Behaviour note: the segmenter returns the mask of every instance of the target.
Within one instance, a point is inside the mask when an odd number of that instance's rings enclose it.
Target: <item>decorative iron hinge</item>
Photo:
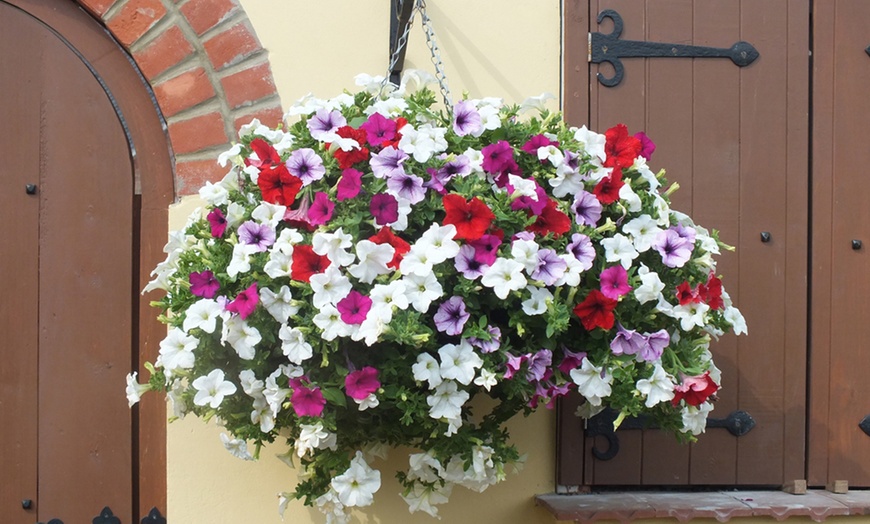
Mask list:
[[[120,519],[114,515],[111,509],[108,506],[103,508],[99,516],[95,517],[92,521],[92,524],[122,524]],[[167,524],[167,520],[156,507],[153,507],[147,516],[141,519],[141,524]],[[52,519],[46,524],[64,524],[63,520],[57,519]]]
[[[592,453],[597,460],[612,460],[619,453],[619,439],[613,428],[613,424],[619,413],[610,408],[606,408],[601,412],[587,421],[585,433],[586,437],[604,437],[608,445],[607,449],[602,451],[593,446]],[[707,418],[707,428],[724,428],[737,438],[749,432],[754,427],[756,423],[750,414],[741,410],[731,412],[725,419]],[[619,426],[619,430],[655,429],[656,427],[646,415],[638,417],[626,417]]]
[[[861,430],[870,437],[870,415],[867,415],[860,421],[858,425]]]
[[[749,43],[740,40],[729,48],[717,48],[691,45],[625,40],[619,40],[624,26],[621,16],[614,10],[607,9],[599,13],[597,21],[600,25],[605,18],[611,19],[614,26],[611,34],[604,34],[599,32],[589,33],[588,48],[588,62],[595,63],[609,62],[614,68],[615,72],[609,79],[599,72],[597,76],[600,83],[607,87],[614,87],[620,83],[624,75],[624,67],[621,62],[621,58],[640,57],[676,57],[699,58],[729,58],[737,66],[744,67],[755,61],[759,55],[758,51]]]

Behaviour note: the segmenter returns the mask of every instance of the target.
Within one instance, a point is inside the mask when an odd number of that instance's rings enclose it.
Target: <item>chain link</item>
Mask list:
[[[401,35],[397,40],[395,48],[391,57],[387,72],[381,84],[379,97],[382,95],[390,76],[396,65],[402,49],[406,47],[409,34],[413,24],[415,14],[418,10],[421,16],[422,24],[425,33],[427,45],[430,51],[432,62],[435,68],[435,74],[448,115],[452,117],[453,109],[451,96],[443,66],[433,27],[427,13],[425,0],[404,0],[408,1],[416,1],[413,9]]]

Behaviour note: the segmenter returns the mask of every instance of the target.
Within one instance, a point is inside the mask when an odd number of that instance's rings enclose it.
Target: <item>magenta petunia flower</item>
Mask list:
[[[511,379],[520,369],[523,363],[528,359],[530,355],[528,354],[520,356],[515,356],[508,353],[508,360],[506,364],[506,371],[504,375],[504,379]]]
[[[563,359],[559,365],[558,368],[561,372],[567,375],[569,374],[571,370],[581,368],[583,359],[587,356],[587,352],[575,352],[563,347],[562,351],[564,355]]]
[[[220,238],[224,235],[227,225],[227,220],[221,209],[216,207],[207,215],[207,219],[211,227],[211,233],[213,237]]]
[[[470,315],[467,311],[463,298],[459,296],[453,296],[439,306],[438,310],[434,316],[434,321],[439,332],[443,332],[449,335],[460,335]]]
[[[517,166],[514,157],[514,152],[511,146],[507,141],[502,140],[486,146],[481,151],[484,158],[482,164],[483,169],[488,173],[496,175],[508,172],[518,175],[519,169],[511,169]]]
[[[213,298],[217,293],[220,288],[220,282],[217,280],[212,271],[206,270],[200,273],[194,272],[190,273],[189,280],[191,285],[190,290],[193,295],[205,298]]]
[[[640,140],[641,146],[640,156],[644,157],[646,160],[650,160],[652,155],[656,149],[656,144],[642,131],[635,134],[634,137]]]
[[[294,388],[291,397],[291,403],[297,416],[309,416],[318,417],[322,414],[326,401],[318,387],[310,388],[300,386]]]
[[[380,388],[381,384],[378,379],[378,371],[373,367],[367,366],[362,369],[349,373],[345,378],[345,386],[347,394],[352,398],[356,400],[363,400]]]
[[[600,289],[603,294],[609,298],[617,300],[622,296],[628,293],[632,288],[628,283],[628,279],[626,270],[622,265],[618,264],[602,271],[600,275]]]
[[[476,254],[475,256],[478,260],[487,265],[491,265],[495,263],[498,250],[502,243],[502,241],[498,236],[490,234],[485,234],[468,244],[474,247]]]
[[[368,143],[376,146],[380,146],[387,142],[392,141],[396,138],[397,125],[395,121],[386,118],[379,113],[375,112],[363,124],[358,127],[365,131]]]
[[[391,224],[398,220],[398,202],[396,198],[390,194],[382,193],[373,195],[370,204],[370,211],[374,218],[377,225],[382,226]]]
[[[553,145],[557,147],[559,146],[559,142],[551,140],[541,133],[530,138],[521,148],[525,152],[534,155],[536,155],[539,148]]]
[[[511,203],[512,210],[528,209],[536,216],[541,215],[548,203],[549,197],[545,189],[538,184],[537,180],[532,179],[535,185],[535,198],[524,195],[514,199]],[[507,185],[508,193],[513,195],[514,188],[509,182]]]
[[[226,310],[237,313],[242,319],[246,319],[256,308],[259,300],[257,285],[256,283],[250,286],[236,297],[234,300],[226,305]]]
[[[312,203],[308,211],[308,215],[309,223],[315,226],[325,224],[331,219],[335,205],[329,198],[327,194],[323,192],[317,192]]]
[[[351,290],[349,294],[338,302],[336,306],[340,314],[341,320],[347,324],[353,325],[362,323],[365,319],[372,306],[372,299],[360,293],[355,290]]]
[[[337,185],[337,200],[342,201],[354,198],[360,193],[361,187],[361,181],[362,173],[354,168],[349,168],[342,171],[342,175]]]

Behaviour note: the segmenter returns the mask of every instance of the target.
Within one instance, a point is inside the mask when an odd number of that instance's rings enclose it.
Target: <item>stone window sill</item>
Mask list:
[[[822,490],[808,490],[805,494],[794,495],[780,491],[661,492],[608,492],[566,495],[551,493],[536,496],[536,503],[550,511],[557,521],[579,522],[591,522],[599,520],[613,520],[621,522],[650,518],[674,518],[683,523],[696,518],[714,518],[721,522],[740,517],[772,517],[778,520],[801,516],[820,522],[831,516],[870,515],[870,491],[851,490],[843,494]]]

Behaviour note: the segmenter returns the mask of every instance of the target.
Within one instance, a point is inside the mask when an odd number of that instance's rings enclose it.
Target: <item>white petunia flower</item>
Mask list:
[[[227,273],[230,278],[235,279],[240,274],[246,273],[251,270],[250,260],[251,250],[249,246],[241,243],[239,243],[234,246],[231,262],[227,267]]]
[[[707,418],[710,412],[714,409],[714,405],[709,402],[705,402],[698,407],[690,406],[683,407],[682,414],[683,432],[687,433],[691,433],[696,436],[705,432]]]
[[[320,309],[329,304],[335,305],[342,299],[348,295],[353,288],[349,279],[343,275],[336,265],[332,264],[323,272],[312,275],[309,282],[314,293],[312,303],[316,308]]]
[[[177,328],[173,328],[168,331],[167,337],[160,342],[159,361],[163,368],[169,371],[179,368],[186,369],[190,369],[194,366],[195,360],[194,350],[199,343],[199,339]]]
[[[283,284],[277,293],[266,287],[261,287],[259,290],[260,301],[264,308],[280,323],[286,323],[291,315],[295,315],[299,310],[298,306],[293,304],[291,292],[289,286]]]
[[[443,379],[441,375],[441,369],[437,360],[431,355],[427,353],[420,353],[417,357],[417,361],[412,367],[412,371],[414,379],[419,382],[428,382],[429,389],[433,389],[442,383]]]
[[[292,270],[292,253],[285,253],[284,251],[274,250],[270,253],[268,262],[264,266],[264,272],[273,279],[277,279],[281,277],[290,277]]]
[[[440,374],[442,378],[456,380],[464,385],[469,385],[474,378],[477,369],[483,365],[483,360],[478,356],[473,347],[466,339],[462,339],[459,345],[449,344],[443,345],[438,351],[441,362],[440,365]]]
[[[640,255],[629,238],[617,232],[612,238],[606,238],[601,241],[601,245],[605,248],[605,259],[609,262],[619,262],[627,271],[631,266],[633,260]]]
[[[601,405],[603,399],[609,396],[612,392],[611,385],[613,377],[609,369],[605,370],[602,366],[595,366],[588,358],[584,358],[581,367],[570,371],[570,375],[577,387],[578,392],[593,406],[597,406]]]
[[[314,424],[300,424],[300,435],[295,442],[294,446],[297,456],[301,458],[308,452],[317,449],[335,448],[336,444],[336,435],[324,429],[323,424],[319,421]]]
[[[581,128],[574,130],[574,137],[583,147],[589,155],[602,161],[606,160],[606,154],[605,149],[606,139],[605,135],[596,133],[588,130],[584,124]]]
[[[312,248],[315,253],[322,256],[326,256],[334,264],[340,267],[346,266],[354,262],[355,256],[347,250],[353,246],[353,238],[351,235],[344,233],[342,228],[338,228],[335,232],[329,233],[315,233],[312,239]]]
[[[194,380],[192,385],[197,391],[194,398],[194,404],[200,406],[209,406],[214,409],[218,408],[223,401],[225,396],[234,394],[237,389],[233,383],[225,380],[225,375],[223,371],[219,369],[214,369],[206,376],[201,376]]]
[[[636,387],[638,391],[646,397],[645,406],[651,408],[661,402],[671,401],[674,397],[674,383],[660,364],[656,363],[653,373],[649,378],[638,380]]]
[[[622,231],[633,239],[634,246],[638,253],[642,253],[648,251],[652,246],[662,229],[658,227],[657,222],[647,214],[643,214],[627,223],[622,227]]]
[[[322,339],[326,341],[331,341],[338,337],[349,337],[353,331],[353,327],[342,321],[340,313],[335,306],[331,304],[327,304],[321,308],[319,313],[311,320],[318,328],[322,330]]]
[[[199,196],[208,203],[212,207],[227,204],[229,197],[229,192],[222,184],[213,184],[207,181],[203,187],[199,191]]]
[[[348,272],[361,281],[370,284],[380,275],[390,273],[394,271],[386,265],[392,260],[395,252],[395,248],[388,244],[377,244],[368,240],[361,240],[356,244],[356,249],[359,262],[348,268]]]
[[[132,408],[137,403],[141,400],[141,395],[152,389],[148,383],[140,384],[137,381],[138,372],[132,372],[126,376],[126,394],[128,402],[128,407]]]
[[[619,190],[618,194],[622,204],[629,212],[634,213],[641,211],[642,207],[642,202],[639,196],[634,191],[629,183],[625,183]]]
[[[313,356],[313,349],[311,345],[305,341],[304,333],[296,327],[292,328],[284,323],[279,330],[279,337],[282,341],[282,353],[287,356],[289,361],[298,365]]]
[[[539,245],[533,240],[527,240],[517,239],[511,245],[511,255],[514,261],[520,263],[529,275],[537,268],[538,262],[538,257]]]
[[[494,264],[487,269],[481,279],[481,283],[485,286],[493,289],[494,293],[502,300],[506,299],[510,292],[519,290],[525,288],[527,284],[527,280],[522,271],[524,267],[521,263],[511,260],[503,258],[497,258]]]
[[[443,296],[443,289],[434,273],[430,272],[423,275],[413,273],[406,276],[401,281],[405,283],[405,293],[408,300],[417,312],[425,313],[429,309],[431,302]]]
[[[216,321],[222,312],[222,308],[215,300],[211,299],[203,298],[194,303],[187,309],[182,327],[184,331],[189,333],[191,329],[198,328],[207,333],[214,333],[216,326]]]
[[[683,331],[689,331],[695,327],[703,328],[707,322],[707,318],[706,314],[710,308],[707,304],[701,303],[688,303],[690,304],[672,306],[673,308],[671,316],[680,320],[680,324]]]
[[[478,377],[474,379],[474,384],[482,387],[486,389],[486,391],[490,391],[491,387],[498,384],[498,376],[496,373],[489,370],[485,368],[482,368]]]
[[[340,501],[345,506],[350,507],[369,506],[373,501],[373,494],[379,490],[381,483],[380,472],[371,468],[365,461],[361,452],[357,450],[355,457],[351,461],[350,467],[342,474],[335,477],[331,480],[330,485],[336,492]]]
[[[276,229],[279,223],[283,220],[286,210],[286,206],[265,202],[261,202],[251,213],[252,218],[261,224],[269,225],[272,229]]]
[[[255,355],[255,346],[263,339],[258,329],[252,325],[248,324],[246,320],[236,316],[225,319],[223,325],[221,342],[230,344],[242,360],[252,360]]]
[[[432,264],[437,264],[456,257],[458,255],[460,248],[459,244],[453,240],[457,232],[456,227],[451,224],[442,226],[437,223],[433,223],[421,236],[419,240],[415,243],[414,248],[420,249],[426,251],[426,259]]]
[[[523,301],[522,306],[523,311],[529,316],[540,315],[546,312],[548,308],[548,302],[553,301],[553,294],[546,288],[530,287],[530,298]]]
[[[447,380],[437,386],[432,394],[427,397],[427,403],[430,407],[429,416],[435,420],[446,419],[454,419],[461,416],[461,408],[470,396],[468,392],[459,389],[455,381]]]
[[[637,272],[642,284],[634,290],[634,295],[640,304],[644,304],[648,302],[661,300],[662,296],[662,292],[665,286],[656,272],[652,271],[645,265],[641,264]]]
[[[246,441],[239,439],[232,439],[227,435],[221,432],[220,438],[225,448],[234,456],[247,461],[254,460],[252,455],[248,451]]]

